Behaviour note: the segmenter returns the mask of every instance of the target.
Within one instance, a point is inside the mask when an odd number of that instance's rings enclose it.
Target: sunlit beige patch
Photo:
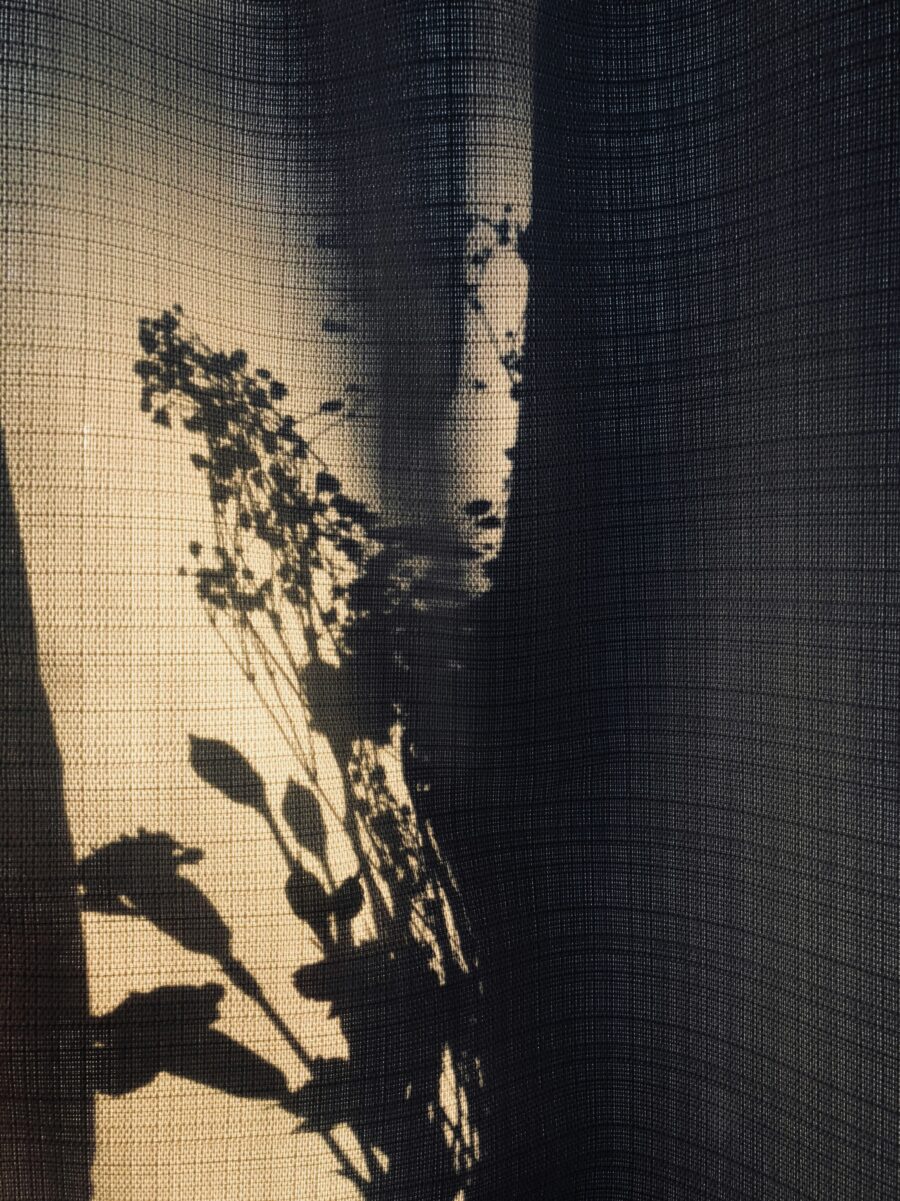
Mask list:
[[[317,334],[326,300],[310,258],[286,252],[283,215],[248,202],[235,183],[236,147],[210,84],[214,39],[229,30],[209,23],[212,5],[181,25],[179,64],[151,50],[166,45],[158,6],[147,3],[118,12],[139,52],[115,27],[91,28],[90,7],[71,4],[58,27],[59,70],[44,73],[57,94],[31,96],[35,118],[9,205],[13,228],[4,315],[3,416],[38,625],[42,666],[64,762],[68,816],[80,855],[141,828],[164,832],[205,854],[186,874],[203,888],[233,931],[234,949],[311,1055],[341,1055],[346,1044],[325,1005],[301,1001],[291,984],[292,968],[318,955],[284,900],[284,865],[258,817],[231,804],[196,778],[187,761],[189,735],[227,740],[248,754],[275,794],[283,790],[291,767],[282,742],[206,619],[190,580],[177,576],[190,540],[210,535],[211,515],[205,485],[188,464],[189,436],[152,427],[138,412],[136,319],[179,300],[205,338],[229,349],[242,344],[292,382],[300,408],[328,396],[343,368]],[[244,1201],[354,1195],[320,1136],[292,1133],[297,1121],[270,1103],[241,1101],[166,1074],[131,1095],[98,1099],[96,1201]],[[92,915],[85,917],[92,1010],[107,1013],[134,990],[223,979],[213,960],[188,953],[145,921]],[[306,1073],[259,1009],[233,988],[227,988],[217,1027],[271,1060],[296,1088]],[[326,786],[339,786],[339,775],[325,772]]]

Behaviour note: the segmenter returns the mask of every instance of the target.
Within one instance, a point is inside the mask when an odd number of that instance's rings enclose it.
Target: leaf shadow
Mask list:
[[[95,1090],[117,1097],[150,1084],[161,1071],[187,1079],[236,1097],[273,1102],[293,1114],[297,1108],[296,1093],[292,1092],[283,1073],[263,1057],[222,1032],[212,1028],[219,1015],[218,1010],[225,991],[221,984],[209,983],[202,986],[163,986],[147,992],[133,992],[114,1010],[91,1021],[91,1070]]]

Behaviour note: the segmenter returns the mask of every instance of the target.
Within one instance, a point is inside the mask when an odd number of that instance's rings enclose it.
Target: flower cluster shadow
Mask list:
[[[287,387],[264,368],[251,369],[245,350],[213,351],[185,329],[181,310],[177,306],[139,324],[141,408],[160,429],[181,428],[197,440],[190,460],[207,482],[214,537],[189,543],[188,574],[211,625],[283,737],[295,770],[277,805],[255,767],[230,743],[192,735],[187,751],[193,771],[214,793],[253,812],[270,833],[284,862],[284,894],[294,916],[313,936],[320,955],[292,972],[298,999],[327,1002],[345,1037],[347,1057],[313,1057],[294,1033],[297,1015],[280,1013],[232,948],[232,932],[205,893],[183,870],[203,859],[202,848],[183,846],[163,831],[125,835],[85,856],[78,867],[83,909],[148,922],[184,948],[215,963],[220,978],[202,985],[164,987],[132,994],[113,1011],[91,1020],[90,1065],[94,1089],[115,1097],[147,1085],[160,1071],[183,1076],[232,1095],[275,1103],[297,1119],[297,1130],[321,1134],[344,1172],[364,1197],[456,1198],[466,1188],[478,1163],[478,1101],[482,1071],[474,1051],[479,992],[477,961],[454,880],[427,822],[420,822],[404,781],[396,734],[403,722],[403,679],[430,609],[443,601],[417,566],[423,550],[346,492],[315,446],[330,421],[355,419],[363,397],[358,386],[303,413],[290,407]],[[255,1004],[302,1065],[307,1080],[291,1090],[281,1069],[215,1028],[225,980]],[[526,231],[473,218],[468,304],[482,315],[477,286],[492,255],[510,247],[520,254]],[[466,506],[473,533],[450,546],[449,553],[471,562],[483,560],[499,520],[486,499]],[[342,775],[343,804],[324,786],[319,745],[324,736]],[[350,842],[357,870],[337,880],[328,848],[335,836]],[[498,349],[515,391],[520,367],[520,339],[510,332]],[[349,1125],[359,1150],[353,1155],[335,1132]]]

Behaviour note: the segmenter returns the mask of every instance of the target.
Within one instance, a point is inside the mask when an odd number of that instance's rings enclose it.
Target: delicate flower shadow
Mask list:
[[[176,306],[139,324],[141,408],[161,430],[180,427],[198,441],[190,460],[206,481],[213,518],[213,541],[188,544],[195,592],[217,634],[282,736],[295,766],[279,805],[272,804],[262,775],[230,743],[192,735],[188,753],[194,772],[212,791],[259,816],[283,857],[285,902],[314,937],[322,958],[293,972],[294,987],[302,1000],[326,1003],[344,1032],[348,1059],[311,1058],[291,1029],[295,1015],[280,1015],[232,949],[232,933],[210,900],[183,871],[203,856],[161,832],[124,836],[83,858],[78,878],[84,909],[147,921],[185,948],[214,960],[229,982],[257,1005],[310,1074],[304,1086],[291,1094],[280,1070],[214,1028],[224,986],[214,983],[136,993],[93,1024],[92,1063],[97,1089],[116,1096],[147,1084],[163,1070],[236,1095],[273,1102],[298,1117],[298,1130],[319,1132],[362,1196],[451,1201],[467,1188],[477,1165],[480,1067],[473,1049],[480,994],[476,959],[456,885],[428,827],[421,827],[405,786],[385,771],[391,756],[405,766],[393,736],[403,717],[413,656],[428,643],[428,615],[451,610],[456,599],[419,565],[435,555],[469,565],[485,558],[502,523],[489,501],[477,499],[465,507],[472,535],[456,540],[387,528],[367,506],[350,496],[316,451],[316,442],[332,421],[355,420],[364,409],[364,389],[349,384],[344,395],[285,412],[289,389],[266,368],[251,369],[245,350],[214,351],[186,331]],[[491,259],[506,252],[525,257],[528,234],[505,213],[499,221],[471,220],[466,303],[485,325],[516,396],[521,380],[521,330],[497,338],[478,296]],[[344,805],[335,805],[323,783],[314,735],[326,736],[342,774]],[[349,840],[358,866],[338,881],[329,856],[330,837],[338,831]],[[334,1130],[349,1124],[362,1150],[364,1168],[342,1149]]]

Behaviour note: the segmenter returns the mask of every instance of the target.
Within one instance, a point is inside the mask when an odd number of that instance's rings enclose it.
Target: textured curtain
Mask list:
[[[897,8],[888,2],[618,3],[548,0],[1,0],[4,242],[0,374],[0,1201],[270,1201],[410,1198],[416,1201],[893,1201],[900,1193],[900,698]]]

